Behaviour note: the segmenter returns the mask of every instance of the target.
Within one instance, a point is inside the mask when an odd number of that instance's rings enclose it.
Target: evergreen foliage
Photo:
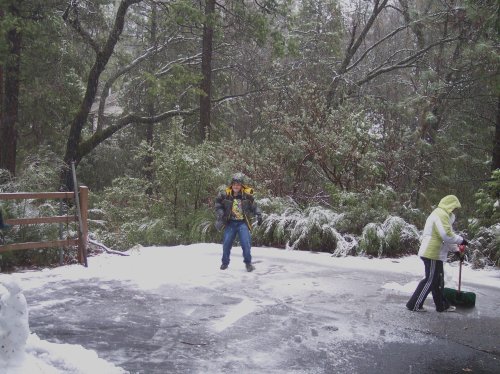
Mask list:
[[[114,179],[112,187],[106,187],[102,193],[92,195],[93,205],[98,214],[95,233],[102,242],[112,247],[125,249],[138,243],[145,245],[164,245],[195,242],[200,240],[215,241],[218,236],[213,224],[214,220],[213,202],[219,186],[228,182],[229,173],[223,173],[224,164],[220,159],[221,150],[214,143],[206,142],[197,146],[190,145],[182,121],[174,121],[170,129],[158,135],[155,141],[155,147],[151,148],[144,142],[139,145],[135,153],[138,160],[142,159],[146,153],[153,155],[152,173],[156,177],[153,184],[141,177],[123,177]],[[152,191],[151,196],[146,191]]]
[[[11,176],[6,170],[0,169],[0,192],[34,192],[55,191],[58,184],[59,171],[66,166],[54,153],[47,151],[40,154],[34,154],[26,158],[21,168],[22,172],[16,177]],[[11,270],[18,266],[53,266],[61,262],[61,258],[64,263],[76,263],[77,250],[73,248],[64,248],[64,250],[51,248],[47,249],[36,249],[7,252],[0,254],[0,269]],[[45,199],[31,199],[27,200],[7,200],[0,203],[5,218],[14,218],[18,217],[29,218],[45,216],[55,216],[72,212],[74,208],[73,203],[61,200]],[[49,241],[77,237],[77,228],[75,223],[65,225],[49,224],[40,224],[16,226],[5,233],[5,243]]]
[[[352,254],[357,243],[353,236],[348,234],[341,234],[336,227],[344,218],[343,214],[338,214],[329,209],[317,206],[314,206],[302,209],[292,201],[279,201],[286,206],[281,213],[274,213],[266,214],[261,227],[256,228],[254,232],[256,242],[262,245],[285,247],[289,249],[306,250],[324,252],[330,252],[337,256]],[[268,210],[270,205],[267,200],[263,207],[264,211]],[[275,208],[277,204],[273,204]]]
[[[1,191],[58,191],[58,177],[69,170],[60,160],[66,153],[77,159],[79,182],[91,187],[91,233],[112,248],[126,249],[136,244],[159,245],[221,240],[221,233],[214,229],[213,201],[219,188],[226,187],[233,172],[242,172],[248,177],[264,212],[264,225],[254,228],[254,244],[328,252],[337,255],[397,256],[416,252],[418,233],[428,213],[445,194],[456,194],[462,203],[456,227],[466,229],[471,239],[471,253],[477,266],[498,262],[498,240],[500,171],[494,171],[488,184],[483,182],[495,167],[498,133],[498,51],[497,44],[498,3],[467,1],[457,8],[431,0],[390,3],[376,15],[371,2],[356,2],[356,6],[337,0],[239,2],[217,2],[213,17],[205,18],[204,3],[187,0],[171,2],[138,1],[127,9],[123,31],[108,58],[98,63],[101,73],[87,86],[94,62],[115,18],[119,4],[110,0],[78,2],[28,0],[22,2],[8,1],[6,5],[17,4],[20,13],[6,12],[0,19],[2,35],[13,29],[23,34],[18,76],[5,68],[11,59],[8,39],[0,39],[0,71],[4,82],[18,82],[20,92],[0,84],[0,97],[18,100],[19,111],[15,124],[9,122],[7,145],[17,140],[17,176],[0,171]],[[205,140],[198,135],[203,24],[213,26],[211,117]],[[46,202],[21,205],[2,203],[9,216],[57,211],[59,206]],[[57,232],[52,226],[17,228],[8,240],[56,238]],[[0,111],[0,132],[6,122],[3,107]],[[69,135],[76,118],[78,123],[72,140]],[[87,89],[94,96],[88,101],[83,97]],[[15,263],[26,254],[12,254]]]
[[[473,234],[478,228],[486,226],[487,227],[499,222],[500,222],[500,168],[492,172],[491,179],[485,183],[483,188],[479,189],[474,196],[475,197],[476,209],[475,213],[476,217],[471,223],[469,227]]]
[[[470,220],[469,225],[470,234],[474,237],[469,248],[472,255],[472,261],[475,267],[483,267],[488,264],[494,264],[500,267],[500,168],[492,172],[491,179],[485,183],[483,187],[475,194],[476,204],[475,218]]]
[[[476,268],[482,268],[487,265],[491,265],[500,266],[500,224],[498,223],[490,227],[481,227],[470,243],[468,251],[469,252],[471,261]]]
[[[359,253],[379,257],[399,257],[408,254],[414,254],[418,251],[418,247],[420,242],[420,237],[419,232],[415,226],[408,223],[399,217],[389,216],[382,224],[370,223],[363,229],[359,245]]]

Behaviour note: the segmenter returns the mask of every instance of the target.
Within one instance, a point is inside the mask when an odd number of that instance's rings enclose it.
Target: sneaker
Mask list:
[[[251,272],[256,268],[250,263],[246,263],[246,268],[247,272]]]
[[[220,270],[224,270],[228,268],[228,264],[221,264],[220,269]]]
[[[448,308],[443,311],[446,312],[454,312],[456,311],[456,307],[454,306],[449,306]]]

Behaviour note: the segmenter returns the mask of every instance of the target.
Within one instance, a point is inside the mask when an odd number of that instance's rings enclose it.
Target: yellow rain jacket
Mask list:
[[[456,250],[456,244],[461,244],[463,240],[461,236],[454,233],[452,227],[455,217],[452,211],[457,208],[462,207],[457,197],[453,195],[449,195],[442,198],[437,208],[431,213],[427,219],[423,232],[422,240],[418,255],[429,259],[445,261],[450,250]]]

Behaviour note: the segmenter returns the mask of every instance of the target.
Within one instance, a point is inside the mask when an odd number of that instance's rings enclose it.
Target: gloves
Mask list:
[[[225,226],[223,220],[221,219],[217,219],[215,223],[215,227],[217,231],[219,231]]]
[[[459,244],[462,245],[467,246],[469,244],[467,240],[464,238],[462,242]]]
[[[217,210],[216,214],[216,218],[215,227],[217,231],[221,231],[223,229],[227,222],[227,218],[224,217],[224,212],[221,210]]]
[[[258,226],[262,225],[263,219],[262,220],[262,215],[259,214],[257,217],[257,224]]]
[[[465,243],[464,245],[463,243],[458,246],[458,251],[457,253],[460,261],[463,262],[465,257]]]
[[[221,223],[226,224],[228,222],[229,218],[229,216],[225,216],[224,211],[225,210],[220,209],[218,210],[216,210],[216,221],[220,221]]]

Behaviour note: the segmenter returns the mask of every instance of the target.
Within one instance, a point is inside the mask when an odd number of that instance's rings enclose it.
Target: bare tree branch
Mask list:
[[[404,25],[394,30],[368,48],[357,60],[346,68],[346,72],[350,71],[352,69],[358,65],[372,50],[385,41],[395,35],[399,32],[409,27],[409,25]]]
[[[411,66],[423,55],[431,49],[438,45],[449,43],[458,39],[454,37],[450,38],[443,39],[433,43],[398,62],[389,66],[384,67],[383,68],[384,64],[380,65],[367,74],[363,79],[356,81],[356,85],[360,86],[370,81],[379,75],[393,70],[404,68]]]
[[[339,77],[346,73],[346,70],[355,54],[364,40],[369,31],[373,25],[377,17],[387,4],[388,0],[381,0],[383,1],[376,0],[369,18],[357,38],[355,37],[356,25],[354,26],[349,45],[346,50],[344,58],[342,63],[331,83],[327,91],[327,106],[330,107],[333,101],[339,82]]]
[[[171,61],[164,65],[155,75],[158,77],[160,77],[169,73],[173,67],[174,65],[178,64],[187,63],[185,62],[195,61],[199,62],[199,60],[198,60],[202,53],[198,53],[192,56],[182,57],[176,60]]]
[[[159,115],[146,117],[135,114],[128,114],[118,120],[115,124],[105,128],[100,131],[96,132],[89,138],[79,144],[77,153],[77,157],[79,160],[91,152],[95,148],[104,141],[108,139],[117,132],[126,127],[134,123],[137,124],[154,124],[173,117],[192,115],[196,113],[199,108],[192,109],[185,110],[175,109],[160,114]]]
[[[160,52],[167,47],[169,43],[168,42],[159,47],[154,46],[147,49],[142,55],[138,57],[129,64],[124,67],[113,74],[106,82],[102,90],[101,97],[100,96],[98,115],[97,128],[98,132],[102,128],[104,120],[104,110],[106,101],[109,94],[110,89],[116,80],[121,76],[125,74],[137,66],[142,62],[151,56]]]
[[[178,41],[183,41],[187,39],[178,37],[179,38],[170,37],[165,43],[160,46],[153,46],[149,48],[140,56],[135,59],[126,66],[114,73],[106,82],[103,88],[99,103],[97,127],[98,130],[102,129],[103,124],[104,120],[104,109],[106,100],[109,94],[109,91],[115,81],[121,76],[125,74],[137,66],[145,60],[154,55],[159,53],[169,46]],[[161,72],[156,74],[157,76],[161,76]],[[175,61],[177,62],[181,61],[181,59]]]
[[[76,31],[78,35],[80,35],[84,41],[86,43],[91,46],[96,53],[100,53],[100,49],[98,44],[91,36],[91,35],[82,28],[79,18],[79,14],[78,10],[77,5],[72,2],[70,2],[64,13],[62,17],[64,21]]]
[[[228,95],[212,101],[212,102],[220,105],[221,104],[224,102],[233,100],[234,99],[247,96],[256,93],[260,93],[267,90],[263,89],[257,89],[255,90],[247,91],[247,92],[239,94],[232,95]]]
[[[67,141],[64,159],[65,163],[69,165],[74,160],[77,164],[81,160],[78,156],[83,127],[86,122],[97,92],[99,79],[114,51],[114,48],[124,28],[125,18],[129,7],[134,4],[141,2],[143,0],[122,0],[118,7],[113,27],[103,48],[97,48],[96,58],[87,78],[86,90],[79,109],[73,119],[71,124]],[[71,175],[67,169],[61,176],[61,181],[69,190],[73,190],[73,183]]]

